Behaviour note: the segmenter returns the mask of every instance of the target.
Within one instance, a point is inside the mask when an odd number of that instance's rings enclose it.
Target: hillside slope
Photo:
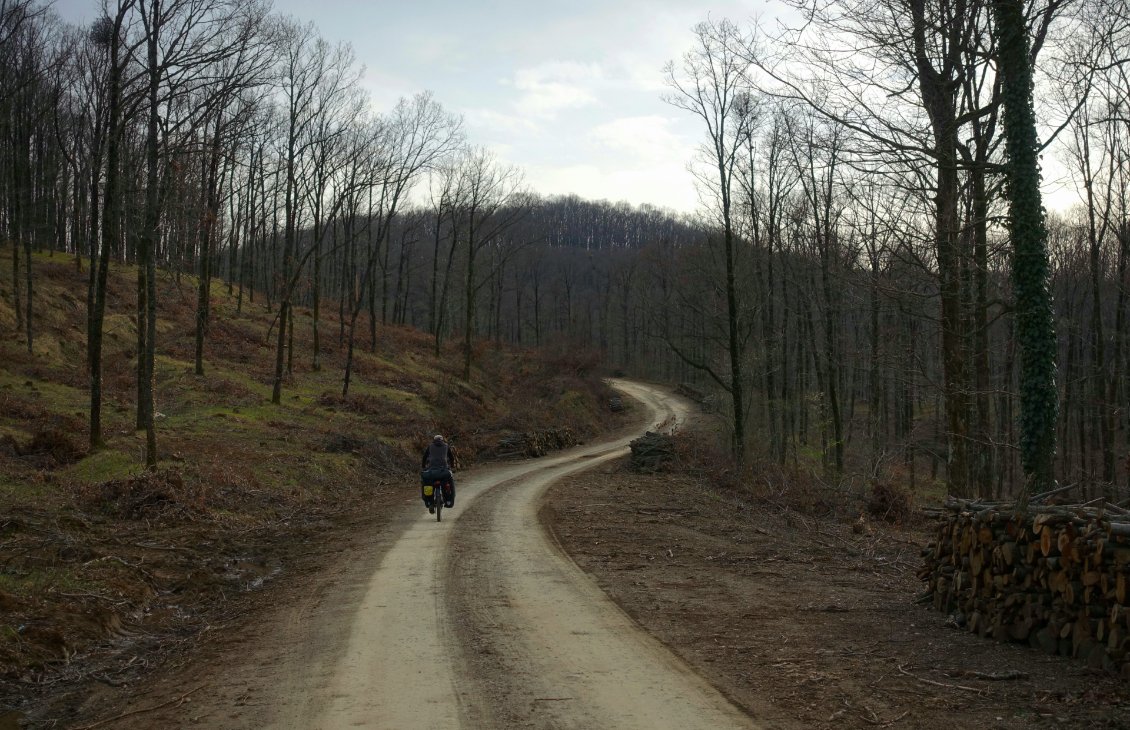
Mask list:
[[[135,430],[135,268],[120,266],[111,273],[106,322],[103,419],[107,448],[87,453],[88,376],[85,360],[86,275],[71,258],[36,256],[34,347],[29,355],[12,307],[11,268],[3,269],[0,302],[0,707],[11,708],[98,665],[97,679],[111,683],[139,667],[99,662],[129,643],[137,665],[170,636],[191,637],[236,596],[284,573],[306,544],[357,512],[377,510],[414,492],[419,449],[434,432],[450,438],[464,466],[488,457],[505,433],[552,430],[565,441],[581,440],[615,425],[604,407],[609,392],[594,373],[592,357],[480,349],[471,382],[462,382],[459,349],[445,345],[436,359],[431,336],[404,328],[379,326],[375,348],[363,334],[357,348],[349,398],[340,397],[344,362],[335,313],[323,313],[321,370],[312,370],[313,317],[309,310],[297,310],[292,373],[284,384],[282,405],[270,403],[274,348],[268,337],[274,316],[260,295],[237,311],[237,298],[221,281],[213,285],[212,316],[203,377],[193,374],[195,279],[161,273],[155,392],[160,463],[156,473],[143,470],[144,433]],[[11,262],[10,249],[0,248],[0,260]]]

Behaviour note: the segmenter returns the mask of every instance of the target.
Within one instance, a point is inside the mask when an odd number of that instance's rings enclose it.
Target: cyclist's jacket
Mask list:
[[[444,442],[433,442],[423,451],[422,469],[447,469],[454,467],[454,459],[453,450]]]

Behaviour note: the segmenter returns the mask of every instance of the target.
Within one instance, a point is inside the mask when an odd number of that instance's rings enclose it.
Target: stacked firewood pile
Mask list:
[[[563,427],[533,432],[514,433],[504,436],[499,442],[493,454],[500,459],[513,458],[540,457],[551,451],[570,447],[580,442],[569,427]]]
[[[676,458],[674,440],[670,435],[647,431],[645,435],[630,442],[631,456],[630,463],[633,470],[641,472],[654,472],[658,470],[665,464]]]
[[[933,512],[939,521],[935,538],[922,553],[925,563],[918,575],[929,586],[923,602],[931,601],[936,610],[952,613],[955,622],[971,631],[1000,640],[1025,642],[1048,653],[1082,658],[1093,667],[1119,672],[1130,679],[1130,511],[1104,502],[1072,506],[1032,507],[1024,512],[1007,503],[974,502],[950,498],[944,508]]]

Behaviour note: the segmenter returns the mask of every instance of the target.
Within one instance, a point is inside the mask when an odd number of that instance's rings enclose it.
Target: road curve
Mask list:
[[[492,728],[534,727],[539,728],[696,729],[751,728],[752,722],[664,646],[646,634],[601,591],[548,537],[536,518],[545,491],[552,482],[567,474],[622,455],[626,450],[623,446],[574,459],[496,486],[465,512],[456,532],[448,578],[447,617],[455,629],[468,677],[475,691],[462,705],[461,727]],[[653,410],[653,423],[672,427],[682,420],[684,410],[652,389],[623,383],[619,386]],[[609,501],[632,492],[609,483]]]
[[[562,476],[621,456],[642,428],[674,427],[686,413],[685,403],[643,384],[618,380],[615,386],[645,406],[636,430],[547,458],[473,470],[459,475],[459,502],[438,524],[420,507],[406,506],[389,534],[376,538],[367,554],[348,555],[292,606],[279,607],[272,622],[247,640],[246,651],[234,652],[194,700],[183,725],[332,730],[340,728],[648,728],[753,728],[752,721],[658,642],[646,634],[564,555],[542,529],[536,515],[547,486]]]

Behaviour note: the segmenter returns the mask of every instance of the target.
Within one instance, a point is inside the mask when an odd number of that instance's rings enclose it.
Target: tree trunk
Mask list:
[[[315,242],[314,240],[315,251],[313,258],[312,325],[313,350],[312,357],[312,371],[317,372],[321,371],[320,332],[321,279],[322,273],[321,261],[322,257],[321,221],[316,217],[314,230]]]
[[[157,466],[154,391],[156,316],[156,246],[160,235],[159,154],[159,93],[160,71],[158,53],[159,30],[162,23],[160,0],[150,0],[152,15],[147,42],[149,82],[148,97],[149,102],[146,141],[146,189],[144,226],[139,241],[139,273],[144,279],[145,318],[139,321],[138,330],[142,345],[138,355],[143,363],[139,374],[138,405],[139,419],[146,432],[146,464],[151,470]],[[140,336],[144,321],[144,338]]]
[[[121,10],[114,21],[109,45],[108,116],[106,131],[106,177],[103,195],[101,248],[92,299],[93,309],[90,319],[88,350],[90,378],[90,445],[93,450],[105,447],[102,431],[101,411],[102,399],[102,356],[103,330],[110,252],[120,237],[119,195],[120,165],[120,147],[123,142],[122,105],[122,74],[119,39],[123,17]],[[97,170],[93,174],[92,184],[97,185]]]
[[[1032,71],[1029,62],[1029,41],[1022,0],[993,0],[992,7],[999,50],[999,70],[1002,80],[1003,117],[1008,159],[1006,170],[1009,204],[1009,230],[1013,246],[1013,278],[1016,300],[1017,339],[1020,346],[1021,460],[1025,477],[1025,495],[1046,491],[1054,485],[1053,471],[1057,409],[1055,328],[1048,284],[1047,230],[1040,189],[1039,150],[1032,94]]]
[[[222,114],[218,110],[210,152],[206,159],[204,182],[205,188],[205,217],[202,223],[197,301],[195,321],[195,374],[199,376],[204,375],[203,357],[210,316],[210,286],[212,278],[213,251],[218,215],[218,185],[219,165],[221,154],[221,136]]]
[[[463,381],[470,381],[472,354],[472,343],[474,328],[476,291],[474,285],[476,250],[474,211],[472,211],[469,223],[467,246],[468,257],[466,275],[465,310],[465,316],[463,364]]]
[[[948,453],[947,476],[949,494],[968,497],[969,472],[967,455],[969,408],[968,369],[966,363],[964,321],[962,309],[961,260],[958,225],[959,178],[958,174],[956,106],[953,90],[953,75],[959,66],[961,45],[952,38],[941,72],[934,68],[926,37],[928,24],[924,0],[912,0],[910,6],[914,22],[913,39],[920,94],[932,128],[937,179],[935,199],[935,244],[940,288],[943,371]],[[964,3],[953,11],[958,18],[964,17]]]
[[[724,238],[726,265],[726,289],[728,328],[728,349],[730,360],[731,386],[730,390],[733,415],[732,451],[736,460],[741,463],[744,459],[745,447],[745,424],[742,357],[742,350],[739,337],[738,307],[736,289],[734,239],[729,208],[729,196],[727,191],[724,195]]]
[[[23,238],[24,252],[25,282],[25,302],[26,312],[23,320],[25,328],[26,348],[29,355],[33,353],[33,341],[34,337],[33,318],[34,283],[33,276],[32,239],[26,232]],[[18,247],[19,242],[13,242],[13,248]]]
[[[984,168],[980,166],[971,171],[973,196],[971,209],[973,232],[973,311],[972,315],[973,375],[975,383],[975,406],[976,422],[974,428],[972,471],[977,495],[985,499],[991,498],[993,489],[993,464],[989,346],[988,293],[988,223],[989,205]]]

